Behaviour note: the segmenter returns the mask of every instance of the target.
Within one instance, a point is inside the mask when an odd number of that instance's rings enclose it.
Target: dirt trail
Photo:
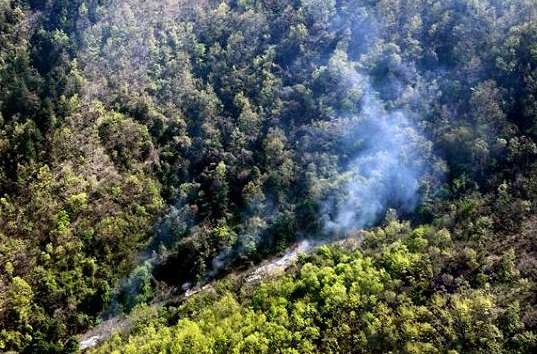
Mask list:
[[[313,242],[305,240],[298,243],[288,251],[285,255],[263,262],[254,268],[244,272],[245,278],[244,278],[247,283],[259,281],[267,277],[282,274],[293,264],[297,261],[300,254],[309,252],[316,246]],[[79,336],[80,345],[79,347],[82,352],[92,348],[109,339],[115,333],[127,333],[132,327],[131,321],[127,315],[119,315],[103,322],[94,328]],[[181,302],[196,294],[209,289],[212,287],[212,282],[207,284],[189,289],[179,296],[171,296],[167,299],[165,299],[151,305],[156,308],[163,306],[167,303],[172,302]]]
[[[283,273],[290,266],[297,261],[300,254],[309,252],[314,246],[312,242],[305,240],[297,244],[292,248],[282,257],[263,262],[247,275],[245,279],[246,282],[252,282],[261,280],[266,277]]]

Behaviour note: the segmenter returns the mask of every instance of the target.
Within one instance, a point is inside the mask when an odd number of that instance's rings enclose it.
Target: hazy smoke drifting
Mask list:
[[[427,163],[431,153],[431,143],[421,136],[411,122],[412,113],[405,109],[389,111],[372,86],[368,77],[361,74],[350,65],[339,62],[341,84],[352,90],[357,90],[362,93],[359,113],[342,121],[340,129],[343,133],[342,143],[356,151],[346,166],[344,173],[338,177],[337,188],[325,200],[323,205],[325,228],[329,234],[343,234],[371,226],[378,222],[389,207],[405,212],[412,211],[420,200],[420,183],[428,172]]]
[[[418,83],[416,70],[401,59],[402,50],[394,44],[386,45],[381,38],[385,25],[381,17],[377,19],[369,3],[358,1],[355,8],[346,15],[333,10],[335,2],[309,1],[304,3],[307,14],[313,18],[326,17],[323,21],[331,23],[330,29],[343,39],[336,47],[321,55],[317,62],[305,63],[306,57],[290,65],[299,69],[315,65],[314,78],[324,72],[339,84],[336,88],[329,87],[323,94],[329,104],[343,102],[333,120],[325,122],[331,136],[335,127],[339,146],[334,149],[319,147],[316,151],[338,162],[343,172],[329,182],[330,188],[319,188],[322,216],[327,234],[343,234],[373,225],[380,220],[388,207],[410,212],[419,202],[421,183],[428,172],[431,159],[431,144],[418,133],[413,124],[411,105],[422,105],[425,100],[418,92],[420,87],[409,88],[411,82]],[[149,1],[138,0],[122,1],[113,0],[97,24],[89,26],[84,35],[85,47],[80,55],[85,76],[88,80],[85,89],[88,99],[98,98],[109,104],[118,99],[118,92],[128,97],[144,96],[153,90],[153,82],[163,85],[157,96],[150,98],[163,106],[181,106],[191,102],[191,93],[198,84],[191,72],[188,45],[196,35],[182,19],[188,18],[193,23],[203,19],[203,11],[194,8],[209,8],[212,2],[202,1],[190,2],[183,0]],[[271,227],[279,218],[279,208],[268,200],[262,200],[247,208],[236,234],[237,242],[224,248],[208,265],[207,277],[211,278],[240,256],[254,256],[266,239],[272,237]],[[149,270],[169,254],[174,252],[184,239],[203,235],[203,229],[197,231],[195,213],[185,200],[179,200],[155,227],[155,235],[151,244],[140,258]],[[129,295],[132,289],[138,291],[146,285],[149,272],[141,270],[134,273],[121,285]],[[379,82],[371,78],[369,72],[381,62],[384,72],[390,72]],[[169,38],[175,38],[177,49],[171,51],[160,48],[168,43]],[[318,179],[330,179],[336,167],[332,168]],[[281,87],[281,96],[293,91],[293,87]],[[383,98],[397,105],[399,109],[388,108]],[[170,36],[156,36],[156,28]],[[320,235],[307,234],[305,238],[314,238]],[[317,130],[317,126],[303,129]],[[327,66],[326,58],[331,58]]]

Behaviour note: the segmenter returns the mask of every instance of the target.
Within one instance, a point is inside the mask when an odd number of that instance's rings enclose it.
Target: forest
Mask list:
[[[430,353],[537,353],[537,2],[533,0],[0,0],[0,353]],[[282,271],[262,273],[273,264]]]

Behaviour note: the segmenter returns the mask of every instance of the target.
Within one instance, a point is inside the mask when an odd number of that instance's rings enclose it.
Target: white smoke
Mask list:
[[[422,136],[414,126],[411,119],[413,113],[404,107],[396,110],[389,110],[370,83],[370,78],[341,58],[333,63],[339,72],[341,83],[347,90],[361,92],[359,112],[351,117],[340,119],[338,123],[342,136],[342,144],[348,145],[354,153],[341,175],[337,176],[336,189],[330,191],[323,204],[323,215],[326,231],[330,234],[344,234],[371,226],[378,222],[390,207],[403,212],[411,212],[420,201],[420,184],[430,170],[432,144]]]

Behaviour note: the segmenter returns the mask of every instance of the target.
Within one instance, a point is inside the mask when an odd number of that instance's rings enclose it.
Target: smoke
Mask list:
[[[219,252],[217,256],[212,259],[210,271],[206,275],[206,279],[212,279],[218,275],[224,269],[234,262],[240,256],[244,258],[254,257],[262,241],[265,237],[269,237],[269,227],[279,215],[279,214],[270,198],[263,198],[263,200],[255,200],[251,201],[242,216],[244,220],[241,225],[238,231],[237,241],[232,247],[228,247]]]
[[[426,110],[432,97],[420,87],[421,79],[413,63],[406,63],[401,56],[401,49],[394,45],[386,45],[380,37],[383,29],[383,22],[378,20],[371,11],[359,7],[350,18],[334,16],[331,27],[336,30],[350,26],[352,33],[347,44],[339,47],[331,54],[327,67],[323,68],[338,83],[333,93],[326,93],[342,102],[341,109],[331,121],[321,125],[322,135],[335,135],[336,144],[335,151],[342,167],[341,172],[333,177],[319,199],[321,207],[322,235],[303,235],[304,239],[311,241],[310,247],[326,242],[325,236],[345,237],[352,233],[375,225],[383,218],[389,209],[394,209],[401,214],[410,213],[419,205],[423,198],[424,185],[433,180],[437,181],[441,179],[434,165],[437,160],[432,151],[432,143],[424,137],[414,123],[420,120],[416,111]],[[255,250],[264,237],[271,237],[266,220],[275,220],[276,210],[265,210],[262,216],[251,218],[244,229],[239,231],[237,247],[224,250],[213,259],[209,280],[235,260],[238,254],[248,254],[249,249]],[[383,67],[389,73],[375,78],[374,70]],[[294,253],[292,248],[282,259]],[[255,228],[250,224],[253,219],[257,220]],[[283,87],[282,93],[290,88]]]
[[[336,195],[331,197],[324,204],[324,220],[327,232],[346,233],[374,225],[388,208],[393,207],[407,212],[412,210],[417,205],[419,198],[420,180],[425,171],[424,158],[415,148],[421,139],[403,111],[385,112],[379,100],[369,92],[365,95],[361,122],[354,133],[354,138],[359,140],[362,150],[350,163],[343,176],[344,181],[340,188],[339,194],[344,195],[339,200]]]
[[[311,1],[307,6],[310,16],[331,24],[327,27],[336,34],[339,42],[320,55],[320,59],[305,58],[315,62],[305,63],[303,57],[293,64],[306,72],[310,66],[318,66],[312,76],[322,77],[321,73],[325,70],[338,83],[333,92],[329,86],[323,94],[330,108],[335,101],[335,117],[325,124],[330,136],[336,130],[337,147],[330,151],[317,150],[321,154],[336,156],[341,170],[320,193],[321,219],[326,234],[344,235],[376,224],[389,208],[410,213],[421,201],[423,183],[430,173],[432,157],[432,144],[422,136],[414,124],[417,113],[426,105],[427,97],[420,97],[419,78],[414,66],[405,62],[397,45],[384,43],[380,36],[385,32],[383,20],[366,4],[340,12],[334,10],[335,2]],[[158,75],[165,76],[164,71],[153,71],[164,61],[172,72],[182,57],[180,43],[190,43],[195,34],[181,24],[187,2],[180,0],[161,2],[135,0],[131,2],[115,2],[99,25],[88,29],[85,40],[88,47],[82,57],[87,58],[84,68],[90,83],[87,96],[104,94],[103,100],[112,101],[107,93],[118,91],[113,83],[124,84],[132,92],[145,92],[152,82],[167,82]],[[205,228],[198,228],[195,210],[191,209],[187,199],[180,199],[155,226],[155,236],[139,261],[145,264],[120,285],[126,294],[136,294],[150,282],[151,271],[177,250],[183,241],[192,243],[204,251],[206,238]],[[273,231],[272,227],[283,214],[268,195],[250,204],[241,216],[241,225],[233,230],[237,242],[227,244],[208,262],[205,277],[210,280],[240,257],[254,257]],[[171,51],[161,58],[157,55],[164,39],[154,35],[153,28],[161,28],[177,37],[178,52]],[[171,79],[168,93],[159,96],[174,97],[169,102],[181,106],[183,94],[183,85],[173,85],[177,80]],[[291,86],[280,87],[282,97],[288,91],[292,91]],[[188,263],[180,259],[176,273],[184,272],[180,266]],[[149,16],[150,22],[144,13],[159,13],[163,16]],[[102,35],[109,32],[112,40]],[[304,238],[313,238],[318,235],[308,235]],[[375,68],[382,74],[374,75]],[[111,75],[102,75],[103,70]],[[184,87],[194,86],[191,82]]]
[[[382,82],[382,92],[377,91],[371,83],[374,79],[357,63],[349,62],[344,54],[336,53],[330,63],[338,78],[341,87],[359,97],[357,101],[358,112],[346,117],[336,119],[334,125],[340,134],[338,138],[339,150],[350,156],[344,166],[342,173],[336,176],[332,182],[332,188],[325,192],[322,202],[322,215],[325,231],[328,235],[343,235],[375,225],[385,214],[387,210],[392,208],[404,213],[412,212],[420,202],[422,184],[431,176],[434,157],[432,153],[432,143],[422,136],[413,123],[417,115],[404,102],[400,102],[398,109],[390,109],[388,103],[380,97],[405,97],[407,102],[413,103],[420,99],[419,92],[410,90],[399,80],[393,78],[389,86]],[[414,75],[413,67],[402,64],[399,57],[395,59],[397,69]]]

